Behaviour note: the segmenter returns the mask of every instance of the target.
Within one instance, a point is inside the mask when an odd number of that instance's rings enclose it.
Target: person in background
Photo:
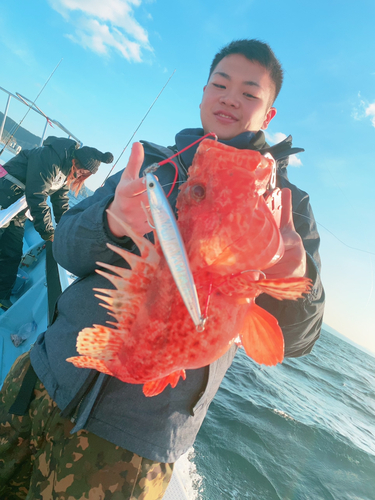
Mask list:
[[[96,173],[101,162],[108,163],[113,162],[113,155],[109,152],[103,153],[92,147],[84,146],[80,148],[77,142],[68,138],[59,138],[51,136],[44,141],[43,146],[29,150],[23,150],[13,158],[3,165],[6,175],[0,178],[0,207],[5,210],[25,193],[28,208],[33,220],[34,227],[45,241],[53,241],[54,231],[51,210],[47,202],[49,196],[56,225],[69,207],[68,193],[70,188],[77,195],[87,178]],[[24,228],[26,217],[26,209],[18,214],[4,227],[0,228],[0,307],[7,309],[12,305],[10,298],[22,255]]]
[[[297,301],[285,300],[279,301],[265,294],[257,298],[257,303],[277,318],[284,336],[286,358],[308,354],[319,337],[324,307],[324,292],[320,279],[319,237],[307,194],[289,182],[286,171],[289,155],[302,150],[291,147],[291,137],[272,147],[267,146],[263,132],[277,113],[274,104],[282,83],[282,68],[268,45],[257,40],[237,40],[225,47],[214,57],[200,107],[202,128],[185,129],[177,133],[175,146],[168,148],[144,141],[134,144],[127,167],[113,176],[89,198],[76,205],[65,214],[57,228],[53,245],[55,260],[79,278],[59,297],[54,323],[37,339],[30,351],[17,359],[6,379],[0,395],[0,495],[4,498],[39,498],[80,499],[87,498],[159,500],[163,497],[172,474],[174,462],[192,446],[210,405],[237,351],[235,342],[226,353],[209,366],[187,371],[186,380],[180,380],[175,388],[166,387],[161,394],[148,398],[142,393],[142,385],[125,383],[114,377],[94,370],[75,367],[65,359],[76,355],[77,334],[84,328],[104,324],[112,319],[92,290],[111,287],[107,279],[95,272],[98,261],[127,269],[127,263],[108,248],[107,243],[135,252],[134,243],[114,217],[107,210],[130,225],[140,234],[149,233],[150,229],[143,206],[148,206],[146,187],[139,175],[140,169],[161,161],[212,131],[220,141],[233,147],[271,153],[277,161],[277,186],[291,189],[292,204],[281,217],[289,221],[283,226],[284,258],[266,271],[267,277],[310,277],[313,284],[311,292]],[[168,199],[174,208],[180,182],[185,182],[196,146],[179,155],[178,181]],[[173,182],[175,172],[169,163],[157,169],[158,182],[168,190]]]

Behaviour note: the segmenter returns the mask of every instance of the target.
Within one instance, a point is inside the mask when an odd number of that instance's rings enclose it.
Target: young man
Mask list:
[[[309,352],[319,336],[323,312],[324,294],[319,275],[319,239],[307,195],[288,182],[286,171],[288,156],[301,150],[291,148],[291,138],[272,148],[266,145],[263,132],[276,113],[273,103],[281,87],[282,73],[280,65],[268,45],[255,40],[241,40],[228,45],[215,56],[200,106],[203,129],[186,129],[176,134],[176,146],[171,149],[146,142],[134,144],[127,168],[111,178],[89,198],[67,212],[62,219],[55,234],[54,251],[56,261],[80,278],[58,299],[55,322],[39,338],[29,353],[18,359],[4,383],[0,419],[0,492],[4,496],[29,491],[29,499],[46,495],[62,498],[113,498],[154,500],[162,498],[172,472],[173,464],[193,443],[211,402],[236,352],[235,344],[211,366],[187,371],[187,377],[173,389],[169,386],[158,396],[145,398],[141,385],[126,384],[115,378],[92,370],[78,369],[65,360],[76,353],[76,338],[80,330],[93,324],[105,324],[109,317],[93,294],[93,288],[109,288],[107,280],[94,272],[99,261],[125,268],[127,264],[106,247],[108,242],[133,251],[133,243],[113,217],[107,214],[107,208],[142,234],[150,232],[142,204],[148,205],[144,184],[139,176],[140,168],[162,160],[209,132],[216,133],[220,141],[238,148],[270,151],[278,161],[278,186],[291,188],[293,211],[298,214],[292,220],[289,199],[284,199],[288,222],[284,229],[285,256],[267,272],[267,276],[309,276],[313,281],[313,289],[306,298],[295,301],[277,301],[264,294],[256,302],[277,318],[284,334],[286,356],[300,356]],[[196,147],[180,154],[179,182],[185,181]],[[161,185],[172,183],[174,174],[168,164],[157,170]],[[33,399],[30,404],[14,405],[20,383]],[[177,186],[169,198],[173,207],[177,194]]]

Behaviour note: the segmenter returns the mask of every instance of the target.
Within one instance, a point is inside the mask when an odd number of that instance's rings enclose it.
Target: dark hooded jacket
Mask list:
[[[50,136],[44,141],[43,146],[29,150],[23,150],[16,156],[7,162],[4,167],[9,173],[25,185],[25,194],[29,210],[33,218],[34,227],[46,241],[54,231],[50,208],[47,203],[48,196],[50,198],[56,223],[60,222],[61,216],[69,209],[68,193],[69,189],[66,185],[66,179],[72,167],[72,159],[73,151],[79,147],[78,143],[71,139]]]
[[[56,260],[79,278],[60,296],[57,305],[55,321],[38,339],[30,353],[32,365],[37,375],[62,411],[62,415],[70,418],[76,423],[73,433],[83,428],[113,443],[149,459],[162,462],[173,462],[192,445],[209,407],[237,350],[235,344],[219,359],[207,367],[186,371],[186,380],[180,380],[174,390],[169,386],[158,396],[148,398],[143,395],[142,385],[125,383],[115,378],[93,370],[76,368],[65,359],[77,355],[76,341],[79,331],[94,324],[104,324],[110,319],[105,308],[99,306],[100,300],[94,296],[93,288],[110,288],[109,281],[95,272],[98,261],[126,268],[126,262],[108,248],[107,242],[132,250],[134,246],[130,238],[115,238],[107,226],[106,209],[112,201],[122,171],[110,177],[93,195],[72,208],[65,214],[57,228],[53,247]],[[306,248],[309,274],[313,282],[313,289],[307,297],[296,301],[277,301],[264,294],[256,301],[277,318],[285,337],[285,355],[291,357],[309,353],[320,334],[324,305],[324,294],[319,275],[320,262],[318,253],[319,239],[308,196],[288,181],[285,169],[289,153],[301,151],[291,149],[291,137],[272,150],[279,163],[278,182],[280,187],[289,187],[292,191],[293,211],[302,215],[294,217],[294,222]],[[144,142],[145,156],[144,167],[162,160],[174,153],[171,149]],[[261,132],[242,142],[243,148],[268,150]],[[157,173],[161,185],[170,186],[174,178],[174,168],[166,163]],[[176,146],[172,148],[181,150],[184,142],[191,144],[197,134],[184,131],[176,136]],[[184,155],[178,160],[179,182],[186,180],[190,158]],[[169,199],[174,206],[178,190],[177,185]]]

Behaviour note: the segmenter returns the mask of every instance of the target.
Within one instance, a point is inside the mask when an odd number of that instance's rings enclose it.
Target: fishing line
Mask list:
[[[103,182],[102,185],[103,186],[115,167],[127,148],[130,143],[141,126],[151,110],[158,99],[166,87],[176,71],[176,68],[172,73],[167,81],[147,111],[137,127],[121,153],[110,170]]]
[[[321,223],[317,221],[315,221],[317,225],[321,226],[324,229],[329,233],[342,244],[348,248],[353,250],[362,252],[371,255],[375,255],[375,252],[373,252],[356,247],[349,245],[343,241],[331,231],[327,228]],[[176,183],[181,185],[182,181],[175,180],[171,183],[166,183],[162,185],[163,188],[171,186],[168,195],[169,196],[173,189]],[[178,155],[180,152],[161,162],[160,162],[159,166],[169,162],[174,164],[174,162],[171,162],[170,159]],[[292,213],[299,216],[303,217],[309,220],[312,220],[312,218],[294,211]]]
[[[331,231],[318,221],[315,221],[318,225],[322,227],[335,238],[341,243],[348,248],[365,253],[372,255],[375,255],[375,252],[368,251],[360,248],[354,247],[350,245],[347,244],[343,241]],[[312,218],[294,211],[292,213],[299,216],[303,217],[309,220],[312,220]]]
[[[35,104],[37,100],[40,96],[46,86],[62,61],[63,59],[62,57],[61,59],[52,72],[45,83],[35,99],[32,103],[31,105],[28,105],[28,109],[15,130],[4,145],[4,146],[0,152],[0,156],[2,155],[5,149],[13,137],[32,108]]]
[[[171,187],[167,195],[167,199],[170,196],[177,182],[178,178],[178,167],[176,163],[172,159],[176,157],[180,158],[180,155],[185,151],[189,149],[206,138],[210,137],[217,141],[217,135],[210,132],[205,135],[186,147],[167,158],[157,163],[152,164],[145,169],[143,173],[144,177],[148,173],[152,173],[156,172],[159,167],[164,165],[170,163],[174,166],[175,172],[174,179],[172,183],[168,184],[163,184],[162,187],[172,186]]]
[[[215,140],[217,140],[218,139],[216,135],[216,134],[210,132],[205,135],[176,153],[168,158],[158,163],[159,167],[165,164],[169,163],[173,164],[173,165],[175,169],[175,177],[168,194],[167,195],[168,198],[172,192],[177,181],[178,175],[178,168],[176,164],[172,159],[178,156],[179,157],[185,151],[189,149],[206,138],[211,137]]]
[[[327,168],[327,169],[331,176],[337,188],[338,188],[346,202],[350,207],[352,209],[353,213],[357,213],[358,217],[359,218],[360,218],[360,214],[356,208],[352,205],[349,197],[345,196],[345,194],[341,188],[336,181],[336,179],[332,172],[331,172],[329,168]],[[373,252],[368,251],[349,246],[342,242],[343,244],[349,248],[373,255],[375,255],[375,253]],[[367,244],[369,248],[370,246],[369,241],[367,237],[365,236],[366,240],[367,238]],[[337,239],[340,241],[334,234],[327,230],[329,232]]]
[[[360,214],[355,206],[352,205],[349,197],[345,196],[345,194],[337,182],[335,177],[327,165],[326,168],[331,176],[334,183],[338,189],[341,193],[346,202],[352,210],[354,214],[357,213],[358,217]],[[335,238],[346,247],[351,249],[357,251],[365,253],[369,255],[375,255],[375,253],[373,252],[354,247],[347,244],[341,240],[333,233],[322,225],[323,224],[317,223],[321,226],[327,231]],[[370,293],[367,302],[366,307],[369,303],[373,292],[374,286],[374,278],[373,267],[371,257],[370,260],[371,271],[370,278],[371,282],[370,289]],[[369,237],[365,234],[365,244],[366,242],[369,249],[370,247],[370,242]]]
[[[324,229],[342,244],[348,248],[353,250],[362,252],[371,255],[375,255],[375,252],[373,252],[356,247],[347,244],[321,223],[315,220],[316,224],[320,226]],[[168,198],[171,193],[175,185],[183,183],[185,181],[177,181],[175,177],[174,182],[162,184],[162,187],[164,188],[171,186],[171,187],[167,196]],[[179,152],[167,159],[160,162],[160,166],[164,164],[169,162],[175,164],[175,163],[169,160],[177,155],[181,152]],[[313,220],[312,218],[298,212],[292,211],[293,214],[302,217],[309,220]]]

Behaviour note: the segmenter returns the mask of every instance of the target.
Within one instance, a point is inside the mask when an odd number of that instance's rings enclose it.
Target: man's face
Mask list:
[[[214,70],[204,90],[202,101],[200,105],[202,125],[205,133],[214,132],[221,140],[228,140],[246,131],[257,132],[261,129],[266,129],[269,123],[276,114],[276,109],[271,106],[275,86],[266,69],[257,62],[252,62],[242,55],[238,54],[232,54],[222,59]]]

